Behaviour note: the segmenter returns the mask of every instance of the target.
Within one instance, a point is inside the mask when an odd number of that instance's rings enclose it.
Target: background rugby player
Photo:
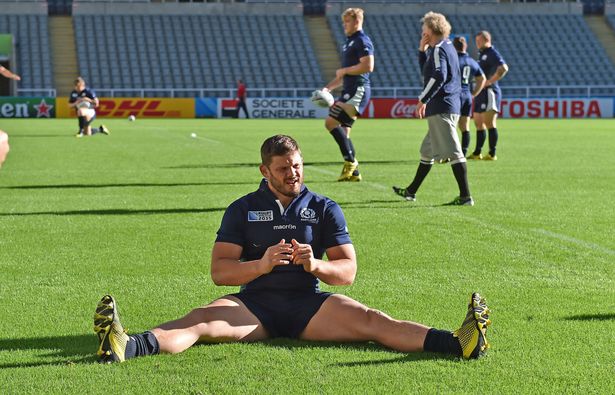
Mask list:
[[[108,135],[109,131],[103,124],[98,128],[92,128],[91,124],[96,117],[96,108],[99,104],[99,100],[94,91],[86,86],[86,82],[81,76],[74,80],[74,89],[71,93],[69,99],[69,106],[76,109],[79,126],[79,131],[76,135],[76,137],[89,136],[98,132]]]
[[[487,31],[481,31],[475,36],[476,45],[479,50],[479,57],[478,62],[485,74],[487,78],[484,88],[475,99],[474,110],[474,119],[477,131],[477,136],[476,147],[474,151],[468,158],[473,159],[497,160],[496,152],[496,148],[498,140],[498,133],[496,122],[501,102],[501,92],[498,81],[504,77],[509,69],[504,59],[500,54],[493,46],[491,40],[491,34]],[[489,153],[483,158],[481,151],[486,138],[486,128],[489,133]]]
[[[453,44],[458,54],[461,79],[461,104],[460,117],[458,125],[462,133],[461,142],[461,146],[464,157],[467,153],[470,142],[470,135],[469,126],[472,113],[473,98],[477,96],[483,88],[485,83],[485,76],[478,63],[467,54],[467,42],[463,36],[454,37]],[[470,90],[472,79],[474,79],[474,90]]]
[[[344,166],[338,181],[360,181],[362,178],[359,172],[355,149],[350,137],[351,129],[354,122],[367,106],[370,98],[371,91],[369,74],[374,70],[374,49],[371,39],[362,31],[363,19],[363,10],[359,8],[347,8],[342,15],[343,26],[347,39],[342,52],[342,68],[336,70],[336,77],[322,89],[329,92],[343,85],[343,89],[341,95],[329,110],[329,114],[325,121],[325,126],[337,143],[345,161]]]

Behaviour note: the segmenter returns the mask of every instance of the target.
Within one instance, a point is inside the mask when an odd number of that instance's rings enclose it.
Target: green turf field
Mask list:
[[[76,120],[0,120],[0,128],[9,132],[12,151],[0,173],[0,393],[215,393],[318,393],[341,394],[374,393],[613,393],[615,386],[615,160],[615,120],[501,120],[498,162],[469,162],[468,173],[476,207],[442,207],[458,193],[449,165],[435,165],[412,204],[393,195],[391,185],[408,185],[417,167],[418,149],[427,124],[423,121],[393,120],[360,120],[352,133],[365,182],[349,184],[335,181],[341,169],[339,150],[319,120],[162,120],[108,120],[111,136],[75,139]],[[210,250],[224,210],[231,201],[257,188],[260,143],[278,131],[293,135],[303,148],[307,186],[336,200],[343,207],[357,252],[359,271],[354,285],[334,289],[401,319],[413,320],[444,329],[456,329],[462,321],[471,291],[484,293],[491,307],[493,324],[487,335],[493,347],[485,358],[471,362],[429,354],[401,354],[373,344],[321,344],[281,339],[255,344],[202,345],[176,356],[162,355],[106,366],[95,363],[96,338],[92,330],[93,309],[101,296],[110,292],[117,298],[123,323],[132,332],[144,331],[237,288],[215,287],[209,276]]]

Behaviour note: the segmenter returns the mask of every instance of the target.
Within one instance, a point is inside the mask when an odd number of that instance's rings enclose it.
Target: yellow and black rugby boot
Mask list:
[[[460,328],[453,333],[453,336],[457,337],[460,343],[462,350],[462,355],[464,359],[475,359],[483,355],[490,346],[486,338],[486,332],[487,328],[491,323],[489,316],[490,311],[486,303],[485,299],[475,292],[472,295],[466,316]]]
[[[344,161],[344,165],[341,173],[338,179],[338,181],[359,181],[362,179],[359,177],[353,176],[354,171],[356,170],[359,164],[359,162],[355,159],[354,163],[349,161]]]
[[[120,322],[116,303],[114,299],[111,295],[105,295],[98,303],[94,316],[94,330],[97,334],[99,341],[99,347],[97,351],[101,363],[124,362],[126,347],[129,338]]]

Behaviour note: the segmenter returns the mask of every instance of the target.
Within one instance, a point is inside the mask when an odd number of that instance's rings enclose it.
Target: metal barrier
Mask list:
[[[509,98],[539,98],[543,97],[556,98],[581,97],[615,97],[615,85],[604,85],[534,86],[511,86],[505,85],[501,87],[503,96]],[[152,97],[182,98],[201,97],[213,97],[224,98],[235,97],[236,89],[209,89],[205,88],[183,89],[152,89],[132,88],[110,89],[94,89],[99,97],[139,97],[143,98]],[[304,88],[289,87],[285,88],[250,88],[246,90],[249,97],[258,98],[290,97],[309,97],[316,87]],[[372,87],[372,97],[393,98],[417,98],[423,89],[422,87]],[[18,96],[26,97],[37,96],[56,97],[56,89],[17,89]]]

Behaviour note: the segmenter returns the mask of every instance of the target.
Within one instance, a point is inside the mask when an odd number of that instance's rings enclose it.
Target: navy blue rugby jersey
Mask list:
[[[461,76],[461,87],[463,92],[467,93],[471,93],[470,86],[472,81],[472,77],[484,76],[484,73],[480,65],[465,52],[458,52],[458,56],[460,72]]]
[[[440,41],[435,47],[429,47],[426,52],[419,51],[419,64],[423,74],[424,88],[418,99],[422,102],[426,104],[425,116],[444,113],[453,114],[460,114],[460,98],[461,86],[459,64],[457,52],[449,38]]]
[[[279,243],[282,238],[289,244],[294,237],[299,243],[311,244],[315,259],[322,259],[327,248],[352,243],[347,229],[347,225],[341,209],[338,204],[326,197],[311,192],[303,185],[299,194],[285,210],[270,189],[267,181],[263,178],[258,190],[235,201],[226,210],[217,234],[216,242],[229,242],[243,247],[241,261],[259,260],[263,256],[268,247]],[[242,287],[242,291],[253,290],[319,290],[319,281],[313,274],[305,272],[302,265],[289,264],[274,267],[273,271],[255,279]]]
[[[343,47],[342,58],[342,67],[350,67],[359,64],[362,57],[374,55],[374,48],[371,40],[361,29],[347,38],[346,42]],[[359,75],[344,75],[343,80],[343,87],[344,91],[350,91],[359,86],[366,86],[370,85],[370,73],[366,73]]]
[[[485,74],[487,79],[491,78],[496,72],[497,68],[501,65],[506,64],[505,60],[497,50],[492,46],[479,51],[479,55],[478,62]],[[492,85],[490,87],[496,90],[499,90],[499,85],[497,81]]]
[[[86,97],[90,99],[94,100],[97,98],[96,94],[93,89],[86,88],[80,92],[73,90],[70,95],[69,99],[69,103],[73,103],[77,101],[78,98],[82,98]]]

